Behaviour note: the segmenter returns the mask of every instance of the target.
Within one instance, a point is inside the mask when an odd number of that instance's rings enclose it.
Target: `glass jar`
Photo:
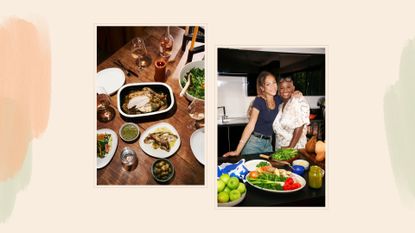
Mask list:
[[[310,167],[310,168],[308,176],[308,183],[310,188],[318,189],[322,187],[323,178],[324,174],[324,170],[319,167],[319,166],[314,165]]]

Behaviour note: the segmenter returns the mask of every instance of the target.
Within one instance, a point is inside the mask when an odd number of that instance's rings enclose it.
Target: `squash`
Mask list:
[[[320,162],[324,160],[325,158],[325,152],[319,152],[321,153],[317,153],[315,158],[316,160],[316,161]]]
[[[325,152],[325,143],[322,141],[317,141],[315,145],[315,151],[316,155],[318,153]]]
[[[315,156],[316,161],[323,161],[325,158],[325,143],[322,141],[317,141],[315,146],[316,158]]]
[[[306,152],[311,153],[315,153],[315,148],[317,140],[317,137],[315,136],[313,136],[306,144],[305,148]]]

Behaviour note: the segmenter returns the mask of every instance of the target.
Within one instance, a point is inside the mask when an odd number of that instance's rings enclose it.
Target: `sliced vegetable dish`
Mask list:
[[[104,158],[106,154],[108,154],[111,149],[112,143],[112,138],[111,134],[105,133],[101,133],[103,134],[97,134],[97,156],[100,158]]]

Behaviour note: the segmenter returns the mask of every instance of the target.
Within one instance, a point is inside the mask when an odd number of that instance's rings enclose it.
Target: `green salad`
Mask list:
[[[205,84],[204,69],[199,68],[195,67],[190,70],[190,71],[186,73],[184,79],[181,80],[181,84],[183,88],[186,84],[188,78],[190,75],[191,81],[189,88],[187,89],[187,93],[192,96],[200,99],[204,99]]]
[[[284,149],[279,149],[274,153],[270,156],[274,159],[277,160],[289,160],[297,156],[298,152],[297,149],[290,148],[286,148]]]
[[[112,138],[111,134],[105,133],[100,133],[102,134],[97,134],[97,155],[99,158],[103,158],[108,154],[111,149],[112,143]]]

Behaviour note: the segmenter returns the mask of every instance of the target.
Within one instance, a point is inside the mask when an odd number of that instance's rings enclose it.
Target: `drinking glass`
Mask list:
[[[169,27],[167,27],[167,32],[161,37],[160,44],[160,55],[165,58],[169,58],[171,56],[172,52],[174,39],[173,37],[170,33]]]
[[[112,120],[115,116],[115,111],[113,107],[111,105],[111,100],[104,87],[98,87],[96,88],[97,94],[97,119],[102,122],[108,122]]]
[[[138,67],[140,70],[148,66],[151,62],[148,55],[147,56],[147,51],[144,40],[142,38],[136,37],[131,42],[131,55],[135,60],[136,58],[136,63],[138,66]]]
[[[189,125],[188,128],[192,128],[192,129],[196,128],[196,129],[200,128],[204,126],[204,115],[205,117],[204,110],[204,102],[203,100],[193,99],[193,100],[188,107],[188,112],[190,117],[195,120],[195,123],[193,125]]]

